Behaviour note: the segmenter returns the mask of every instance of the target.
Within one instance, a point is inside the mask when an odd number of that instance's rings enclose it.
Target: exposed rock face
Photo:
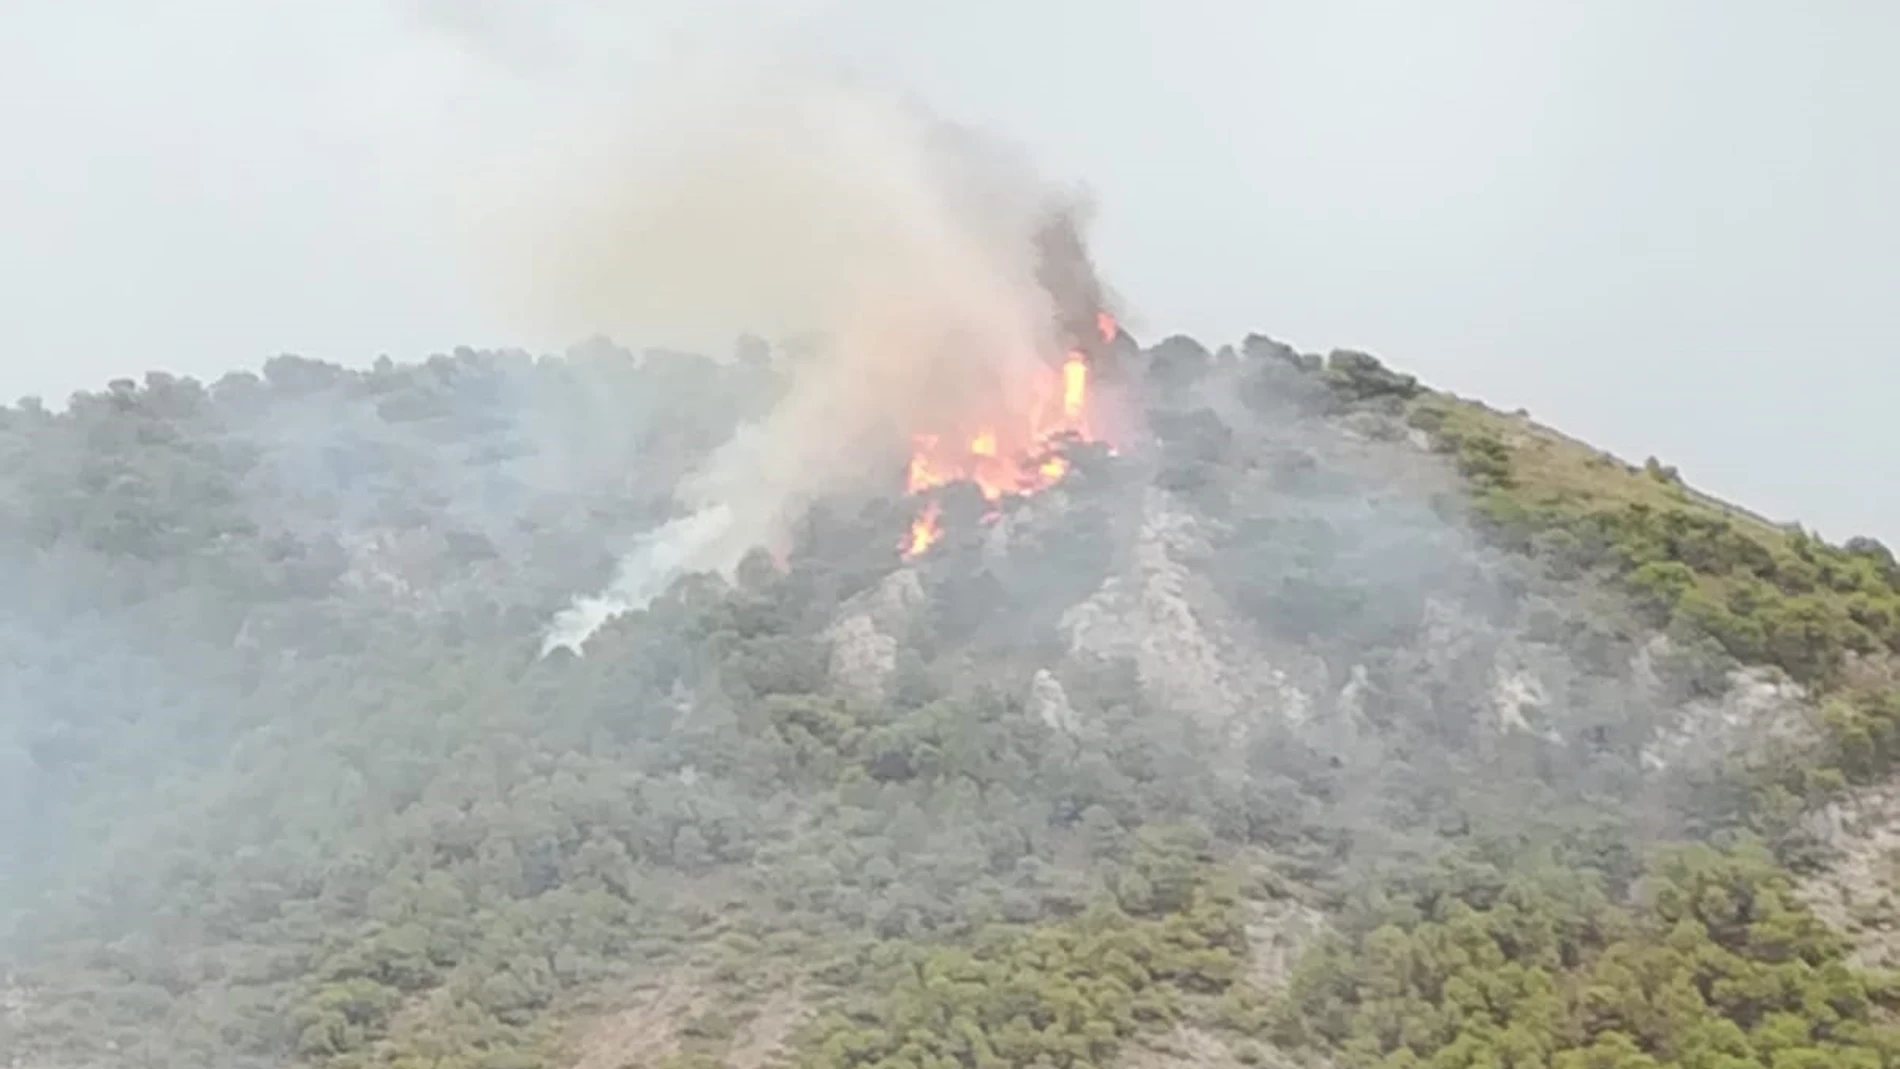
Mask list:
[[[1363,752],[1374,731],[1367,712],[1367,701],[1373,689],[1366,667],[1362,664],[1354,664],[1350,670],[1348,679],[1335,696],[1330,709],[1298,725],[1306,728],[1305,737],[1325,752],[1340,755]]]
[[[1294,966],[1305,949],[1329,928],[1323,914],[1313,907],[1289,898],[1261,904],[1255,907],[1247,925],[1248,947],[1247,980],[1262,991],[1279,992],[1290,982]]]
[[[1131,567],[1124,575],[1112,576],[1096,595],[1069,610],[1061,620],[1074,653],[1135,661],[1142,684],[1157,701],[1211,723],[1224,722],[1230,714],[1236,698],[1225,683],[1217,646],[1201,625],[1188,598],[1189,571],[1172,558],[1191,539],[1190,520],[1181,513],[1169,510],[1160,492],[1149,493]]]
[[[1255,715],[1265,714],[1300,723],[1310,715],[1310,698],[1291,683],[1285,671],[1263,661],[1234,637],[1242,632],[1214,590],[1186,562],[1207,552],[1190,515],[1174,507],[1163,491],[1150,489],[1144,499],[1143,516],[1128,569],[1109,579],[1095,595],[1070,609],[1060,621],[1074,655],[1132,660],[1147,698],[1157,706],[1182,713],[1205,729],[1234,743],[1226,751],[1240,758]]]
[[[1076,735],[1080,728],[1079,720],[1059,680],[1047,669],[1038,669],[1032,680],[1029,699],[1030,709],[1048,728],[1070,736]]]
[[[895,634],[908,626],[917,610],[926,602],[926,594],[916,572],[909,569],[902,569],[889,575],[876,587],[858,599],[874,625],[883,632]]]
[[[897,642],[892,637],[878,631],[869,614],[862,613],[844,617],[825,634],[831,645],[829,671],[841,690],[854,699],[866,703],[875,703],[883,699],[885,686],[896,665]]]
[[[1527,638],[1521,625],[1487,611],[1489,593],[1452,588],[1425,598],[1422,624],[1412,639],[1372,670],[1354,663],[1344,686],[1321,682],[1347,666],[1327,668],[1314,650],[1268,642],[1232,609],[1200,565],[1210,552],[1202,520],[1163,490],[1150,488],[1144,496],[1140,523],[1122,568],[1060,620],[1072,655],[1132,661],[1146,700],[1183,716],[1220,742],[1230,759],[1214,771],[1235,775],[1258,726],[1271,722],[1294,728],[1325,753],[1376,761],[1381,718],[1392,715],[1389,698],[1413,709],[1424,700],[1454,713],[1468,708],[1477,741],[1527,735],[1557,747],[1578,742],[1578,717],[1627,716],[1653,733],[1641,759],[1653,775],[1669,774],[1759,752],[1770,745],[1811,739],[1814,711],[1807,691],[1771,669],[1733,670],[1720,697],[1679,701],[1657,667],[1678,654],[1658,635],[1631,660],[1629,677],[1614,679],[1581,664],[1562,644]],[[1045,686],[1031,701],[1044,722],[1072,725],[1072,713],[1047,697]]]
[[[1777,742],[1800,743],[1812,738],[1814,730],[1812,706],[1806,690],[1771,668],[1747,667],[1729,673],[1727,691],[1717,699],[1698,699],[1682,704],[1666,724],[1660,726],[1652,743],[1643,750],[1644,766],[1656,771],[1700,766],[1752,755]]]
[[[883,700],[888,682],[895,669],[899,635],[907,628],[915,611],[925,601],[925,593],[915,572],[905,568],[889,575],[877,586],[844,605],[840,618],[824,635],[830,646],[829,671],[845,693],[860,702],[875,703]]]
[[[1854,960],[1863,966],[1886,969],[1900,967],[1900,784],[1889,784],[1859,792],[1847,802],[1830,806],[1817,823],[1834,855],[1827,867],[1803,881],[1800,895],[1823,921],[1851,938]]]
[[[1501,663],[1496,666],[1492,691],[1492,704],[1500,731],[1515,731],[1536,735],[1552,743],[1561,744],[1564,738],[1545,720],[1549,698],[1546,686],[1538,676],[1523,668],[1513,668]]]

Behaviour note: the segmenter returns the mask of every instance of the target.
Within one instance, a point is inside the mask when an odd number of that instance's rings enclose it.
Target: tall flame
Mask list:
[[[939,505],[934,500],[926,504],[924,510],[913,520],[905,550],[905,556],[914,556],[924,551],[939,538],[941,533],[938,524]]]
[[[1075,423],[1081,420],[1086,402],[1088,370],[1086,362],[1081,353],[1071,353],[1063,365],[1063,410],[1065,419]]]
[[[1026,419],[980,425],[957,434],[915,434],[905,484],[912,495],[964,479],[974,484],[993,509],[1006,494],[1033,494],[1059,481],[1069,471],[1069,462],[1055,451],[1064,439],[1093,440],[1089,417],[1089,363],[1084,351],[1070,351],[1058,369],[1047,369],[1037,380]],[[916,517],[902,549],[908,557],[925,551],[941,537],[938,503],[930,500]],[[1096,322],[1105,340],[1112,340],[1118,330],[1112,317],[1102,312]]]

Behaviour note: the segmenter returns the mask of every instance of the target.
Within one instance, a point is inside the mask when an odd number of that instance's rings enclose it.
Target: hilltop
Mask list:
[[[55,414],[29,402],[0,411],[0,557],[8,565],[0,660],[0,1053],[26,1069],[98,1066],[493,1069],[1309,1066],[1711,1068],[1900,1065],[1900,994],[1890,964],[1893,765],[1900,752],[1900,562],[1871,538],[1836,545],[1697,492],[1663,462],[1628,463],[1517,415],[1433,389],[1363,353],[1303,354],[1261,335],[1215,351],[1179,336],[1143,349],[1123,336],[1110,386],[1136,416],[1116,439],[1069,442],[1051,486],[990,502],[968,482],[932,487],[938,536],[907,557],[920,500],[905,493],[902,457],[866,456],[866,482],[811,504],[785,546],[758,547],[729,575],[689,574],[570,651],[541,652],[548,623],[678,512],[674,490],[704,457],[783,396],[787,355],[749,344],[729,359],[591,345],[559,359],[476,351],[355,371],[289,356],[208,384],[160,375],[112,384]]]

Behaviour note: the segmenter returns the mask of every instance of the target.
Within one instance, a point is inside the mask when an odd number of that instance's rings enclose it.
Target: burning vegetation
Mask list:
[[[973,483],[991,507],[986,516],[992,518],[1005,495],[1031,495],[1060,481],[1070,468],[1064,450],[1070,443],[1099,441],[1090,413],[1090,359],[1087,349],[1079,345],[1069,351],[1059,365],[1040,369],[1028,392],[1027,412],[996,416],[946,432],[914,434],[906,478],[906,492],[925,498],[902,548],[906,557],[921,554],[941,538],[940,505],[928,492],[956,482]],[[1106,311],[1097,311],[1095,327],[1104,343],[1112,342],[1120,331],[1114,317]]]

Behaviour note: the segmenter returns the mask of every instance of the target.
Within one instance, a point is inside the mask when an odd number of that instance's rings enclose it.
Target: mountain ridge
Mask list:
[[[0,413],[16,600],[5,616],[11,644],[6,855],[63,867],[12,867],[0,890],[17,962],[0,1036],[20,1065],[531,1066],[852,1066],[1237,1064],[1662,1066],[1895,1065],[1895,985],[1806,910],[1852,842],[1839,815],[1877,796],[1900,744],[1900,705],[1886,665],[1900,642],[1900,568],[1875,541],[1830,545],[1690,490],[1663,464],[1629,465],[1529,421],[1424,387],[1362,352],[1310,356],[1258,335],[1215,353],[1184,337],[1133,350],[1131,386],[1150,433],[1114,451],[1076,449],[1068,478],[989,521],[946,489],[944,543],[910,562],[897,554],[912,507],[890,487],[820,501],[782,553],[755,552],[729,577],[692,576],[605,627],[580,657],[537,655],[541,628],[573,592],[601,588],[619,551],[667,516],[667,493],[694,461],[782,389],[772,362],[594,350],[563,361],[476,352],[356,372],[292,358],[207,386],[163,376],[78,398],[66,413]]]

